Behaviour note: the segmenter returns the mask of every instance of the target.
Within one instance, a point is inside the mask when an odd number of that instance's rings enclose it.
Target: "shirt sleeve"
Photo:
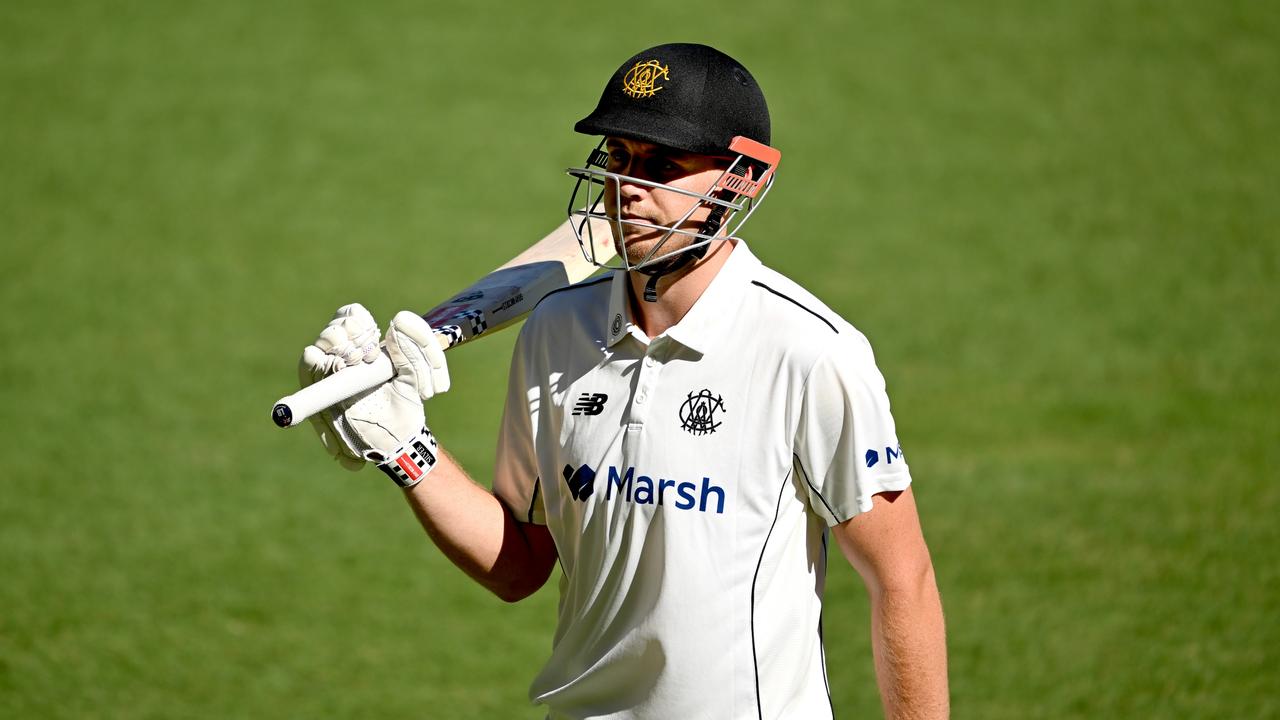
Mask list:
[[[518,521],[546,525],[546,518],[539,484],[535,432],[537,425],[541,391],[537,384],[530,386],[528,381],[531,376],[523,328],[512,356],[507,395],[497,445],[493,490],[496,496],[509,507]]]
[[[801,409],[795,441],[797,468],[807,489],[811,506],[831,526],[872,508],[872,495],[882,492],[905,490],[911,483],[909,469],[897,436],[883,377],[876,366],[871,348],[865,337],[856,333],[833,343],[814,365],[802,390]]]

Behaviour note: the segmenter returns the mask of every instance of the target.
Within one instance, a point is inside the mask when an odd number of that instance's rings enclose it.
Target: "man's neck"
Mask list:
[[[659,278],[657,286],[657,302],[647,302],[641,299],[650,276],[637,272],[628,273],[632,314],[635,324],[650,338],[656,337],[680,321],[700,297],[726,262],[735,246],[733,239],[714,242],[705,257],[691,265]]]

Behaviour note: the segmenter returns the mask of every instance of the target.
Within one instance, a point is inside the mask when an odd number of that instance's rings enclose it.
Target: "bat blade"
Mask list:
[[[423,314],[445,350],[500,330],[522,319],[549,293],[590,276],[598,268],[585,258],[571,224],[582,219],[570,219],[510,261]],[[395,374],[385,350],[375,362],[347,368],[279,400],[272,408],[272,420],[278,427],[290,427],[339,402],[373,388],[391,379]],[[593,239],[596,258],[611,258],[614,254],[608,222],[596,219],[590,229],[582,228],[583,237]]]

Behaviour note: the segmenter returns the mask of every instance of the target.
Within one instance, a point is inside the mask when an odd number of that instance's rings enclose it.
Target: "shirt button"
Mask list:
[[[652,367],[655,363],[652,357],[646,357],[643,363],[645,367]]]
[[[642,391],[637,394],[636,399],[637,405],[645,402],[647,398],[647,394],[643,391]]]

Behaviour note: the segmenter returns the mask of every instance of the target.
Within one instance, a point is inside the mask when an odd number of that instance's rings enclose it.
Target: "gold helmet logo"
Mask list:
[[[647,98],[653,96],[665,86],[657,86],[656,81],[669,79],[669,66],[662,66],[658,60],[651,60],[643,62],[638,62],[625,74],[622,84],[623,93],[634,98]]]

